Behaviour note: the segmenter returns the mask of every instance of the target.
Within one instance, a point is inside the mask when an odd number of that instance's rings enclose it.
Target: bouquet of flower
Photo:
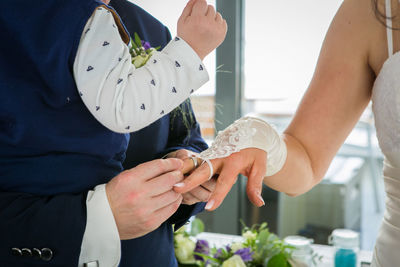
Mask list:
[[[275,235],[269,231],[266,223],[259,225],[255,225],[250,228],[245,226],[242,232],[243,242],[235,242],[224,247],[217,248],[215,247],[210,247],[208,241],[199,239],[196,240],[195,236],[205,228],[200,219],[195,219],[192,224],[192,229],[190,233],[187,232],[182,228],[175,233],[174,237],[175,253],[180,266],[189,266],[212,267],[222,266],[223,267],[290,267],[291,254],[294,248],[286,244]]]
[[[141,39],[137,33],[135,31],[134,35],[134,39],[131,39],[130,46],[130,53],[132,57],[132,64],[134,64],[136,68],[139,68],[145,65],[150,58],[153,54],[156,51],[160,49],[160,47],[152,48],[149,42],[141,40]]]

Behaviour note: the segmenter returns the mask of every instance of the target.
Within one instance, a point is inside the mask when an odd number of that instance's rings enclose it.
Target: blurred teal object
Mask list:
[[[334,257],[335,267],[357,267],[357,254],[359,250],[359,233],[351,230],[345,229],[335,229],[332,233],[329,239],[329,243],[335,247],[335,255]]]
[[[335,263],[335,267],[356,267],[357,261],[357,256],[356,252],[352,249],[345,249],[341,248],[343,249],[338,249],[335,254],[335,260],[334,258]]]

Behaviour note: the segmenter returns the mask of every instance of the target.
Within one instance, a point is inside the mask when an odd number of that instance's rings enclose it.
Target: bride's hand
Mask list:
[[[216,186],[216,179],[215,178],[208,180],[201,184],[197,186],[192,188],[191,190],[187,192],[182,194],[183,197],[182,204],[191,205],[195,204],[199,202],[207,202]],[[170,153],[165,157],[171,158],[171,157],[180,159],[184,160],[188,160],[193,161],[189,158],[198,154],[188,150],[182,149]],[[191,172],[190,171],[187,165],[182,172],[187,173]]]
[[[248,148],[242,150],[227,157],[210,160],[214,170],[213,176],[214,175],[218,174],[218,176],[215,189],[211,195],[206,206],[206,210],[214,210],[218,208],[236,181],[238,174],[242,174],[248,178],[247,186],[246,189],[248,197],[253,204],[259,207],[265,204],[261,196],[263,182],[266,172],[266,167],[267,153],[261,149],[253,148]],[[207,181],[210,176],[210,169],[207,163],[204,163],[198,167],[186,178],[182,182],[175,185],[174,190],[179,193],[183,194],[192,190]],[[193,160],[189,158],[184,160],[183,172],[192,171],[193,167]]]

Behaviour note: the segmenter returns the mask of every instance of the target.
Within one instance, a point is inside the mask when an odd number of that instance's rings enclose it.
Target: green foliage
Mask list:
[[[270,263],[266,266],[269,267],[273,266],[276,267],[286,266],[290,266],[289,259],[291,258],[291,254],[294,248],[286,244],[277,236],[269,231],[267,223],[263,223],[260,225],[254,225],[250,228],[245,225],[242,231],[243,234],[249,231],[252,233],[256,234],[256,238],[252,239],[247,239],[244,244],[245,247],[251,247],[253,252],[254,252],[252,264],[249,266],[263,266],[268,258]]]
[[[190,235],[195,236],[196,236],[201,233],[204,232],[204,227],[205,229],[204,223],[199,218],[195,218],[192,222],[191,224],[191,228]]]
[[[173,110],[170,114],[170,118],[171,130],[174,130],[173,126],[175,122],[175,120],[180,119],[187,131],[187,136],[188,136],[187,140],[189,140],[191,132],[191,130],[195,123],[195,118],[193,112],[191,108],[191,103],[189,98],[188,98],[179,106]]]
[[[142,43],[140,38],[138,34],[135,32],[134,35],[134,44],[138,47],[142,47]]]
[[[292,267],[289,261],[291,259],[291,255],[294,248],[291,246],[285,244],[283,240],[279,239],[279,237],[269,231],[267,223],[263,223],[259,225],[253,225],[252,227],[248,227],[242,223],[243,225],[242,235],[244,240],[240,247],[245,248],[249,248],[252,253],[252,260],[244,263],[248,267]],[[194,255],[201,256],[203,261],[196,260],[197,267],[219,267],[236,253],[232,249],[238,243],[234,243],[229,246],[218,248],[210,248],[210,252],[208,255],[200,253],[194,252]],[[199,219],[195,219],[192,223],[192,228],[190,234],[186,232],[186,236],[195,236],[204,230],[204,223]],[[180,229],[176,234],[182,234]],[[179,266],[187,266],[185,265],[179,264]]]
[[[268,260],[267,267],[290,267],[291,265],[288,261],[286,257],[282,254],[276,254],[276,255],[272,257]]]

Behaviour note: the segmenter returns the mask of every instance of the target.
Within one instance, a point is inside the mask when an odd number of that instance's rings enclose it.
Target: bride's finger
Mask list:
[[[250,173],[248,176],[248,180],[246,189],[249,200],[255,205],[259,207],[265,205],[265,203],[261,195],[263,184],[263,180],[265,176],[266,170],[266,153],[260,150],[259,156],[254,157],[254,161],[252,165]]]
[[[265,205],[265,203],[261,195],[263,183],[263,180],[265,172],[261,172],[257,170],[253,171],[253,170],[248,178],[247,187],[246,186],[247,195],[249,199],[255,206],[260,207],[264,205]]]
[[[236,183],[238,174],[239,174],[239,170],[233,166],[231,165],[223,168],[221,173],[218,178],[217,181],[215,189],[206,205],[205,209],[210,211],[214,210],[219,207],[222,202],[229,192],[234,184]]]
[[[210,176],[210,169],[208,165],[209,164],[204,163],[192,172],[188,177],[184,179],[184,181],[174,185],[174,190],[179,193],[185,193],[202,184],[208,180]],[[214,170],[218,169],[221,162],[219,159],[214,159],[216,160],[211,161]]]

